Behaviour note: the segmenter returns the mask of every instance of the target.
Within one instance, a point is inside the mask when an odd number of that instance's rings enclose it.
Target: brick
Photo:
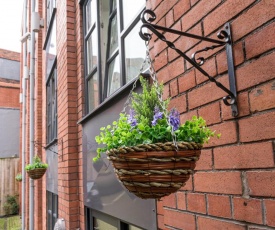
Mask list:
[[[20,108],[19,97],[20,90],[19,88],[19,84],[13,84],[12,83],[13,87],[1,87],[1,84],[0,87],[0,96],[1,94],[0,101],[0,107],[11,108]],[[3,83],[2,85],[4,85]],[[5,85],[7,85],[6,83]]]
[[[255,1],[253,0],[245,0],[247,1],[239,0],[228,0],[225,2],[208,15],[207,16],[204,20],[204,27],[205,35],[209,34],[227,22],[252,3]]]
[[[186,210],[186,196],[185,192],[177,192],[177,208],[181,210]]]
[[[175,98],[171,99],[170,103],[169,104],[169,109],[176,108],[179,112],[180,113],[186,112],[187,108],[186,107],[187,102],[186,101],[186,95],[183,95],[179,96]]]
[[[275,81],[272,81],[267,84],[259,86],[252,90],[251,91],[249,94],[249,98],[251,111],[253,113],[260,111],[267,110],[265,109],[270,109],[275,107]]]
[[[169,1],[162,1],[159,6],[154,10],[156,11],[154,11],[157,17],[157,20],[159,20],[170,11],[170,10],[177,2],[177,0],[171,0]]]
[[[274,78],[275,66],[275,52],[260,58],[252,62],[241,67],[236,70],[236,79],[237,91],[243,90],[261,83],[263,82]]]
[[[204,84],[204,85],[200,87],[195,89],[188,93],[189,108],[192,109],[203,105],[221,98],[227,94],[224,91],[217,87],[215,83],[211,82],[210,83]],[[227,87],[228,83],[228,80],[226,76],[224,76],[216,80],[218,81],[226,87]]]
[[[259,27],[266,22],[274,18],[275,5],[274,1],[270,0],[263,0],[256,4],[245,12],[234,20],[231,25],[232,26],[233,36],[233,40],[236,41],[238,40],[247,34]],[[255,17],[255,15],[260,15],[260,17]]]
[[[166,86],[165,84],[163,91],[163,95],[162,95],[164,100],[168,99],[170,96],[170,88],[168,83]]]
[[[245,230],[246,228],[244,225],[232,222],[220,220],[209,218],[199,216],[197,222],[198,220],[198,229],[209,230],[221,230],[219,229],[228,230]]]
[[[239,120],[239,125],[240,141],[242,142],[246,142],[258,140],[263,140],[268,139],[275,138],[275,133],[274,131],[275,127],[275,123],[270,121],[275,121],[275,112],[269,112],[271,113],[267,113],[259,115],[244,119]]]
[[[227,196],[215,195],[209,194],[208,196],[207,194],[208,204],[208,214],[212,216],[222,217],[227,218],[231,218],[231,211],[230,198]]]
[[[220,3],[220,0],[214,0],[210,1],[200,1],[189,10],[187,14],[182,17],[182,29],[183,31],[187,31],[188,29],[194,25],[199,21],[213,9]]]
[[[248,92],[244,92],[237,95],[238,117],[246,116],[246,115],[250,114],[250,109],[249,105]],[[232,113],[231,106],[229,106],[225,105],[222,101],[221,105],[222,111],[222,119],[225,120],[231,119],[235,117],[232,116]]]
[[[178,95],[178,82],[176,78],[175,80],[171,81],[170,86],[170,91],[171,97],[176,97],[174,96]]]
[[[159,55],[155,57],[154,67],[157,72],[158,70],[166,65],[167,65],[168,61],[167,55],[167,51],[165,49],[164,51],[159,54]]]
[[[197,39],[189,38],[184,36],[180,36],[178,40],[174,42],[175,47],[182,51],[183,52],[185,52],[199,43],[199,40]],[[202,28],[201,24],[198,24],[189,30],[187,32],[192,34],[202,36]],[[172,49],[168,49],[168,55],[169,61],[174,59],[180,55],[175,51]]]
[[[179,58],[177,59],[171,63],[165,68],[158,72],[158,78],[159,82],[165,83],[169,81],[174,79],[174,78],[178,76],[184,72],[184,63],[182,58]]]
[[[252,196],[258,196],[271,197],[275,197],[275,189],[274,191],[275,183],[275,171],[250,171],[245,173],[247,173],[247,178],[249,189],[249,194]]]
[[[232,122],[230,121],[231,122],[226,122],[211,126],[212,127],[208,127],[213,131],[215,131],[216,134],[221,134],[221,136],[220,138],[212,137],[209,141],[209,143],[207,143],[203,146],[206,147],[218,146],[220,145],[236,143],[237,141],[237,129],[236,124],[233,120]]]
[[[271,142],[263,142],[261,143],[249,144],[223,147],[214,149],[214,163],[215,169],[238,169],[245,168],[249,169],[254,168],[269,168],[274,167],[273,156],[273,148]]]
[[[148,9],[154,9],[163,1],[161,0],[149,0],[151,1],[146,1],[146,5]]]
[[[262,224],[263,223],[262,214],[261,200],[255,199],[246,199],[238,197],[234,197],[233,200],[233,211],[234,209],[233,217],[234,219],[244,221],[253,223]]]
[[[162,215],[157,215],[157,221],[159,230],[160,229],[165,229],[164,220],[164,216]]]
[[[248,59],[254,57],[263,53],[275,47],[275,38],[274,40],[275,32],[275,24],[273,21],[273,23],[267,26],[255,34],[253,34],[245,39],[245,44],[246,56]]]
[[[192,110],[194,111],[190,111],[180,115],[180,120],[181,124],[184,124],[187,120],[191,120],[193,116],[198,116],[198,114],[197,110]]]
[[[195,216],[187,213],[184,213],[177,211],[165,209],[164,216],[164,224],[172,227],[187,230],[194,230],[195,228]]]
[[[211,77],[215,77],[217,74],[216,66],[215,62],[215,58],[211,58],[211,59],[206,60],[202,67]],[[200,72],[200,71],[196,69],[196,78],[197,84],[200,84],[208,80],[208,77],[207,77]]]
[[[264,200],[264,202],[266,213],[266,224],[269,226],[275,227],[275,214],[274,216],[275,210],[275,200]]]
[[[204,194],[188,193],[187,194],[187,210],[192,212],[203,213],[205,214],[206,212],[206,205],[205,196]]]
[[[165,196],[163,199],[163,206],[171,208],[176,208],[176,198],[175,193],[171,194],[169,196]]]
[[[163,215],[164,214],[163,201],[164,200],[161,200],[157,202],[157,212],[159,215]]]
[[[210,150],[202,149],[201,151],[201,155],[199,160],[196,163],[196,167],[195,169],[196,171],[201,170],[211,170],[212,168],[212,150]]]
[[[195,74],[195,70],[193,68],[192,70],[187,73],[186,73],[182,76],[178,78],[179,89],[179,93],[185,92],[186,91],[196,86]]]
[[[192,175],[191,175],[188,180],[187,180],[185,185],[180,188],[180,191],[192,191],[193,189],[193,179]]]
[[[157,39],[154,44],[154,46],[151,52],[149,53],[152,55],[153,59],[155,59],[156,62],[160,60],[157,59],[159,59],[158,55],[163,52],[164,52],[165,55],[167,51],[164,51],[167,47],[166,43],[159,39]],[[164,62],[168,60],[167,57],[165,57],[162,64],[159,64],[161,67],[166,64],[168,63]],[[157,66],[158,68],[158,65]]]
[[[181,36],[179,35],[167,32],[164,35],[166,39],[167,40],[173,42],[178,38]],[[175,30],[181,31],[181,23],[179,20],[178,22],[174,24],[171,28]],[[168,49],[168,60],[171,61],[170,55],[169,51],[172,49]],[[162,41],[163,43],[167,45],[166,43]]]
[[[241,177],[240,172],[197,172],[194,176],[194,191],[199,192],[224,193],[222,194],[235,194],[239,195],[242,194],[242,190]]]
[[[166,15],[165,17],[166,27],[169,28],[173,25],[175,21],[174,20],[174,11],[172,10],[170,10]]]
[[[11,60],[16,61],[20,61],[20,53],[8,50],[2,49],[0,49],[0,58]]]
[[[239,42],[233,45],[233,53],[234,65],[235,67],[239,65],[244,62],[244,56],[243,47],[243,43],[241,42]],[[217,64],[217,68],[218,74],[220,74],[228,71],[228,69],[226,53],[225,51],[221,52],[222,53],[217,54],[216,58]]]
[[[206,121],[207,126],[208,125],[211,125],[217,123],[218,123],[222,120],[221,119],[220,103],[216,102],[202,107],[198,110],[199,116],[203,117]]]
[[[174,20],[176,21],[181,17],[190,9],[190,5],[189,1],[180,1],[175,5],[174,10]]]

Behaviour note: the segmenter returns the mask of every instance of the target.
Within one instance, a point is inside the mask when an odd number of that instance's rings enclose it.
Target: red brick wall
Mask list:
[[[235,71],[237,84],[239,116],[235,118],[231,116],[231,109],[223,104],[221,98],[226,94],[218,88],[183,59],[173,49],[168,49],[166,45],[155,36],[150,43],[151,54],[159,81],[165,82],[165,97],[172,97],[171,104],[179,108],[182,122],[194,115],[203,116],[211,128],[222,134],[222,138],[211,140],[205,147],[196,168],[196,172],[180,191],[165,198],[158,202],[158,223],[159,229],[168,229],[172,228],[183,229],[265,229],[275,227],[275,172],[274,167],[275,109],[275,22],[274,18],[275,4],[274,0],[211,0],[175,0],[171,1],[157,0],[147,0],[147,8],[153,9],[157,16],[157,24],[168,27],[200,35],[216,38],[216,34],[226,22],[230,22],[233,34]],[[229,85],[227,76],[226,55],[223,48],[203,53],[207,61],[202,67],[212,76],[225,85]],[[176,47],[187,53],[189,57],[195,51],[211,44],[207,42],[201,42],[191,39],[165,33],[167,39],[175,42]]]
[[[2,49],[0,49],[0,58],[8,59],[11,60],[16,61],[20,61],[20,53],[8,50]]]

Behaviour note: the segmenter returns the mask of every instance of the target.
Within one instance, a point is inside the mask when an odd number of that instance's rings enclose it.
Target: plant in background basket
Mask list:
[[[48,167],[48,164],[42,162],[40,158],[36,155],[33,159],[33,163],[31,164],[26,165],[25,169],[27,172],[30,178],[34,179],[38,179],[42,177],[45,173]]]
[[[15,181],[21,182],[22,180],[22,174],[20,173],[18,173],[15,178],[17,180]]]
[[[168,106],[169,100],[162,100],[163,85],[155,84],[151,85],[144,79],[140,77],[143,92],[139,94],[133,92],[131,96],[131,104],[129,114],[121,113],[119,119],[111,124],[101,128],[100,135],[96,136],[96,143],[105,145],[97,149],[98,154],[94,161],[100,158],[101,153],[106,152],[107,156],[112,162],[119,179],[129,191],[142,198],[160,198],[176,191],[185,184],[195,167],[195,163],[199,158],[201,149],[204,143],[208,142],[209,138],[217,135],[207,127],[204,118],[194,116],[191,120],[181,125],[180,120],[179,112],[174,108],[168,112]]]

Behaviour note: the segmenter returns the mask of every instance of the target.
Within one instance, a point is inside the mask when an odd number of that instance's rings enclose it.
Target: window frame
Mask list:
[[[138,12],[128,24],[124,28],[123,21],[123,0],[117,0],[117,8],[113,11],[110,6],[109,15],[108,22],[116,15],[118,21],[117,25],[118,37],[118,46],[112,55],[108,56],[110,47],[109,43],[109,39],[107,39],[107,46],[106,51],[101,50],[101,44],[100,17],[100,13],[99,0],[91,0],[96,2],[96,23],[95,21],[97,36],[97,46],[98,52],[97,67],[93,69],[89,75],[87,72],[87,41],[91,34],[91,30],[87,31],[86,10],[87,5],[90,0],[83,0],[79,1],[82,6],[83,11],[84,45],[84,61],[85,65],[84,72],[85,104],[85,108],[84,117],[97,111],[100,106],[104,103],[119,95],[122,90],[134,81],[134,78],[128,82],[127,83],[126,79],[125,47],[124,42],[126,37],[132,30],[137,24],[140,19],[140,15],[145,8],[146,1],[144,1],[144,7],[140,8]],[[120,87],[113,92],[112,94],[108,95],[108,85],[109,83],[108,78],[109,66],[112,61],[118,56],[119,58],[120,80]],[[98,86],[98,105],[94,106],[90,111],[89,109],[89,99],[88,82],[93,76],[95,72],[97,72]],[[102,73],[102,66],[101,64],[102,52],[106,52],[105,64],[104,73]],[[110,37],[111,29],[110,23],[108,23],[107,36]],[[114,0],[109,0],[109,3],[111,7]],[[135,78],[138,77],[138,74]]]
[[[58,195],[47,190],[46,192],[46,196],[47,200],[46,199],[47,215],[47,230],[53,230],[56,222],[58,218]]]

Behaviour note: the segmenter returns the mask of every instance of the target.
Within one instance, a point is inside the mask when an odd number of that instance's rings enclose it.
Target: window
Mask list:
[[[56,0],[48,0],[46,1],[47,13],[46,11],[47,19],[46,17],[47,21],[47,29],[50,25],[51,19],[54,13],[54,9],[56,8]]]
[[[91,209],[86,208],[86,222],[87,230],[99,230],[103,229],[113,230],[142,230],[141,228],[134,226],[130,224],[125,223],[116,218]]]
[[[56,51],[56,22],[55,17],[51,26],[48,31],[49,35],[49,37],[46,44],[46,76],[46,88],[47,109],[46,107],[47,115],[46,119],[47,129],[47,144],[49,144],[57,138],[57,71],[56,66],[57,68]]]
[[[54,226],[58,218],[58,195],[55,194],[51,192],[47,191],[47,230],[53,230],[54,228]]]
[[[47,82],[47,129],[47,143],[49,143],[56,139],[57,137],[57,82],[56,65],[55,65],[51,74]]]
[[[86,103],[86,110],[88,114],[93,110],[108,97],[115,95],[116,91],[126,84],[132,81],[139,73],[139,71],[145,57],[146,49],[144,42],[138,35],[139,29],[141,25],[140,19],[140,14],[145,5],[145,0],[137,0],[133,1],[125,0],[106,0],[102,1],[96,0],[86,0],[83,5],[84,19],[85,68]]]

